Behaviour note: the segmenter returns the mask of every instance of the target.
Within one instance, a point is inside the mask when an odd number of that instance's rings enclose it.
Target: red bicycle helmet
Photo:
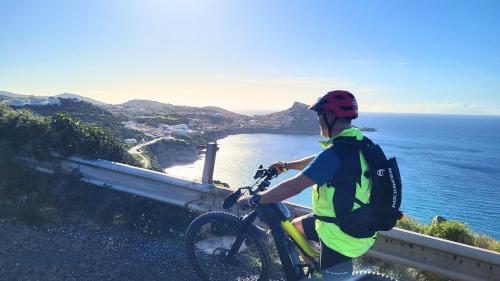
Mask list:
[[[358,117],[358,107],[357,102],[353,94],[348,91],[342,90],[336,90],[329,92],[322,97],[318,99],[316,103],[309,107],[310,110],[313,110],[320,114],[324,112],[333,112],[337,118],[341,118],[354,119]]]

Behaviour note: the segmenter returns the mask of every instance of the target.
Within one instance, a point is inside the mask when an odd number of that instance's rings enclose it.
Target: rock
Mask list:
[[[433,225],[435,223],[440,224],[438,223],[446,222],[447,220],[447,219],[441,216],[438,215],[434,217],[432,221]]]

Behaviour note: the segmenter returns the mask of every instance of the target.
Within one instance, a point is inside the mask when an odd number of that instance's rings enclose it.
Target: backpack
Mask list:
[[[329,149],[333,149],[339,156],[342,164],[333,178],[329,181],[328,186],[335,186],[335,191],[333,201],[336,217],[329,217],[315,216],[320,220],[336,224],[345,233],[356,238],[366,238],[371,237],[378,231],[386,231],[392,229],[396,223],[403,215],[400,210],[402,190],[401,180],[396,158],[387,159],[380,146],[373,143],[369,138],[365,137],[360,141],[353,137],[340,137],[335,139]],[[370,169],[365,172],[365,176],[371,179],[372,185],[368,204],[364,203],[355,197],[356,183],[360,183],[361,171],[361,165],[359,161],[359,150],[361,150]],[[353,211],[353,203],[357,203],[360,207]]]

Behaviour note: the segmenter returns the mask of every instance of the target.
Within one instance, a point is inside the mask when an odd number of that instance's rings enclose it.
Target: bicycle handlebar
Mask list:
[[[224,199],[223,204],[223,208],[227,210],[231,208],[235,204],[242,194],[242,190],[248,190],[251,196],[261,191],[263,191],[270,186],[270,180],[278,176],[278,174],[275,168],[270,168],[264,169],[262,165],[260,165],[255,173],[254,177],[257,181],[253,185],[239,188],[234,192],[230,194]],[[257,188],[253,188],[256,184]]]

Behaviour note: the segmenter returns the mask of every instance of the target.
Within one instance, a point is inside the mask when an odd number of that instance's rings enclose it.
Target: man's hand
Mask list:
[[[251,196],[249,195],[244,195],[238,199],[237,204],[240,206],[251,207],[249,200],[250,200]]]
[[[269,168],[274,168],[277,172],[278,176],[279,175],[285,171],[285,162],[279,160],[271,164]]]
[[[260,196],[259,194],[255,194],[253,195],[246,195],[241,198],[238,200],[238,204],[242,206],[247,206],[252,208],[257,207],[258,203],[259,205]]]

